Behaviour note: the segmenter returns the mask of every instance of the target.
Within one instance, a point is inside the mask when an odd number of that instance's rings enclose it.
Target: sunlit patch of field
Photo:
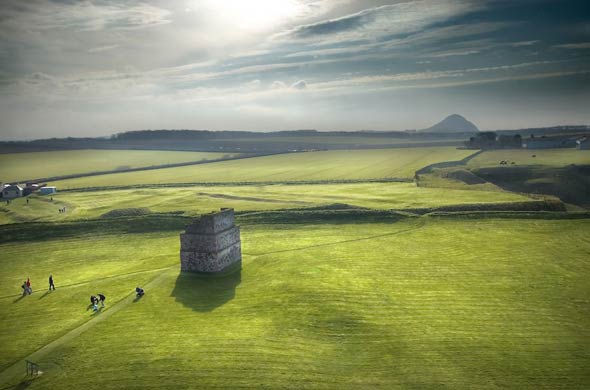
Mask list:
[[[179,274],[178,265],[178,232],[167,232],[86,237],[0,245],[2,268],[0,291],[6,296],[1,298],[0,361],[4,367],[93,317],[86,309],[89,294],[102,290],[114,308],[137,285],[161,277],[140,301],[129,304],[77,337],[66,339],[37,361],[45,373],[33,381],[30,388],[153,388],[163,389],[192,388],[442,388],[583,388],[588,382],[590,339],[589,284],[590,222],[586,220],[474,220],[421,218],[392,223],[242,225],[243,271],[221,279]],[[21,280],[29,275],[37,292],[15,302]],[[59,289],[43,297],[42,287],[49,272],[55,275]]]

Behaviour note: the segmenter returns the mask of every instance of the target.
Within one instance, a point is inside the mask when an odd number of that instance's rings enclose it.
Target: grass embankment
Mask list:
[[[323,206],[338,203],[359,207],[383,210],[388,209],[429,208],[465,204],[469,205],[494,203],[525,202],[531,200],[524,196],[500,191],[468,191],[462,190],[418,187],[413,183],[364,183],[360,184],[338,184],[304,185],[209,186],[174,188],[162,188],[59,193],[53,196],[53,202],[47,197],[32,196],[28,204],[24,198],[12,201],[10,205],[0,205],[0,223],[31,221],[53,221],[97,218],[105,214],[112,212],[125,214],[126,210],[148,209],[153,213],[166,213],[179,212],[188,215],[195,215],[224,207],[232,207],[240,211],[273,210]],[[66,213],[59,213],[58,209],[66,206]]]
[[[52,177],[101,171],[116,170],[170,164],[196,161],[217,159],[227,155],[223,153],[211,153],[168,151],[113,150],[77,150],[75,151],[60,151],[25,153],[0,154],[0,182],[11,182],[17,180],[21,180]]]
[[[31,276],[35,288],[53,271],[59,289],[42,298],[39,292],[15,302],[15,297],[1,298],[0,362],[7,364],[92,317],[86,310],[88,296],[101,288],[113,304],[134,287],[158,273],[165,278],[141,300],[127,306],[74,339],[61,344],[38,361],[44,374],[32,382],[31,388],[143,389],[216,388],[486,388],[585,388],[589,379],[587,367],[590,363],[590,294],[589,277],[590,221],[408,219],[397,223],[261,225],[242,225],[243,271],[221,279],[180,274],[177,269],[125,276],[132,272],[163,268],[178,262],[178,232],[100,236],[17,244],[2,244],[1,292],[8,295],[18,291],[21,279]]]
[[[449,147],[434,147],[429,148],[365,150],[352,150],[297,153],[261,157],[244,160],[219,162],[205,165],[169,168],[152,171],[121,173],[66,180],[50,183],[64,189],[109,186],[121,186],[168,183],[241,182],[269,182],[350,179],[413,178],[415,170],[435,162],[461,159],[473,152]]]
[[[570,210],[581,210],[590,208],[590,151],[571,149],[553,149],[549,150],[507,150],[487,151],[470,160],[465,166],[435,169],[429,174],[420,176],[420,187],[432,187],[488,191],[501,190],[532,194],[541,197],[545,196],[556,197],[567,203]],[[508,164],[499,164],[504,160]]]

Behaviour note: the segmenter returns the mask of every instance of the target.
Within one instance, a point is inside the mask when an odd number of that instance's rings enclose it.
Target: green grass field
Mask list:
[[[558,167],[562,167],[571,164],[590,164],[590,150],[564,149],[526,150],[516,150],[509,149],[505,150],[486,151],[468,162],[468,168],[477,168],[495,166],[499,166],[499,162],[504,160],[519,166],[526,165],[536,165]]]
[[[521,195],[499,191],[472,191],[449,189],[417,187],[414,183],[360,183],[356,184],[289,185],[234,186],[203,186],[175,188],[150,188],[130,190],[118,190],[83,192],[64,192],[54,195],[52,202],[48,196],[31,196],[28,205],[25,199],[14,199],[10,205],[0,205],[0,223],[34,221],[54,221],[96,218],[112,210],[134,208],[148,208],[152,213],[180,212],[190,215],[195,215],[224,207],[231,207],[243,211],[288,209],[323,206],[338,203],[365,208],[380,209],[398,209],[436,207],[450,205],[499,202],[523,202],[531,199]],[[58,209],[64,207],[68,210],[65,214],[59,213]]]
[[[59,181],[50,183],[64,189],[110,186],[124,186],[145,184],[218,182],[270,182],[293,181],[363,179],[398,178],[412,178],[417,169],[436,162],[451,160],[459,160],[473,153],[473,151],[460,150],[450,147],[433,147],[429,148],[330,151],[298,153],[261,157],[244,160],[228,161],[202,165],[162,169],[155,171],[147,171],[111,174]]]
[[[0,226],[0,244],[0,389],[53,389],[57,388],[112,389],[440,389],[585,389],[590,381],[590,262],[590,219],[568,219],[561,213],[453,214],[435,217],[402,216],[384,210],[527,201],[531,198],[502,190],[490,183],[469,184],[471,170],[495,168],[500,160],[515,161],[517,166],[557,172],[562,165],[587,163],[587,152],[568,150],[528,151],[496,151],[483,153],[463,167],[440,169],[425,179],[428,187],[392,182],[328,183],[335,180],[362,180],[413,177],[416,170],[432,163],[462,159],[474,152],[439,146],[431,148],[315,152],[271,156],[185,167],[87,177],[56,182],[57,188],[118,187],[122,188],[59,192],[52,197],[35,195],[0,205]],[[222,277],[179,273],[179,234],[193,216],[222,207],[234,207],[240,214],[243,261],[242,270]],[[102,219],[103,213],[139,210],[167,214]],[[107,306],[96,314],[89,310],[89,296],[101,292],[107,296]],[[24,378],[24,358],[37,362],[43,373],[35,379]],[[20,285],[29,276],[35,293],[22,298]],[[57,291],[46,292],[48,274],[54,274]],[[177,183],[220,182],[225,185],[173,186]],[[134,300],[134,287],[145,286],[147,296]],[[71,155],[70,165],[90,168],[79,161],[83,154]],[[369,210],[333,210],[336,203]],[[149,184],[168,184],[172,186],[150,188]],[[120,164],[103,156],[104,163]],[[261,182],[240,186],[237,182]],[[438,189],[440,183],[455,183]]]
[[[117,235],[84,235],[84,224],[80,224],[80,235],[64,239],[0,244],[3,271],[0,275],[0,363],[3,388],[167,389],[260,388],[276,389],[443,388],[511,388],[584,389],[590,379],[590,287],[589,283],[590,221],[494,219],[475,220],[418,218],[392,223],[310,224],[246,224],[242,226],[243,266],[241,273],[215,279],[178,273],[178,231]],[[57,338],[59,342],[35,356],[44,374],[31,382],[21,382],[21,369],[13,378],[5,368]],[[107,308],[94,316],[87,308],[89,295],[100,291],[107,295]],[[35,294],[18,300],[19,286],[26,277],[31,277]],[[134,303],[129,295],[137,284],[146,285],[146,296]],[[53,272],[58,290],[45,295],[46,279]]]
[[[74,174],[151,166],[205,160],[216,159],[226,155],[221,153],[214,153],[154,151],[126,150],[76,150],[74,151],[60,151],[25,153],[0,154],[0,182],[9,182],[21,180],[59,176]]]

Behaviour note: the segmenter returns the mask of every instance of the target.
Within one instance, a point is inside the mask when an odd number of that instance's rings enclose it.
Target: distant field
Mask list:
[[[112,186],[169,183],[214,182],[302,181],[309,180],[367,179],[380,178],[412,178],[417,169],[436,162],[461,159],[473,153],[473,151],[456,149],[451,147],[434,147],[427,148],[331,151],[299,153],[254,158],[245,160],[221,162],[212,164],[163,169],[155,171],[136,172],[113,174],[60,181],[52,183],[63,189],[103,186]]]
[[[221,158],[225,153],[214,153],[154,151],[126,150],[77,150],[75,151],[60,151],[25,153],[0,154],[0,182],[9,182],[13,181],[67,175],[72,174],[132,168]]]
[[[379,136],[301,136],[300,136],[280,137],[246,138],[239,139],[232,139],[227,142],[234,143],[241,142],[282,143],[321,144],[332,145],[384,145],[434,143],[463,142],[465,138],[449,139],[431,139],[399,138]],[[223,139],[218,141],[224,141]]]
[[[486,151],[468,162],[468,168],[477,168],[493,166],[499,166],[500,161],[508,161],[510,166],[513,161],[517,165],[541,165],[559,167],[574,164],[590,164],[590,150],[564,149],[534,150],[528,150],[523,149],[519,150],[506,150]]]
[[[233,207],[238,211],[286,209],[312,207],[340,203],[361,207],[377,209],[395,209],[435,207],[449,205],[497,202],[521,202],[531,200],[521,195],[499,191],[473,191],[433,188],[421,188],[412,183],[362,183],[356,184],[287,185],[233,186],[212,186],[99,191],[85,192],[67,192],[55,194],[52,201],[47,196],[32,196],[28,205],[24,199],[13,200],[10,205],[0,204],[0,224],[4,223],[35,220],[40,221],[67,220],[95,218],[111,210],[133,208],[149,208],[151,212],[183,212],[188,215],[195,215],[224,207]],[[66,206],[67,213],[59,213],[58,209]]]
[[[98,389],[261,388],[273,389],[446,388],[459,389],[508,388],[585,389],[590,361],[589,264],[586,257],[590,249],[590,221],[496,220],[452,220],[426,218],[389,224],[377,223],[294,225],[252,225],[242,226],[243,272],[222,279],[193,276],[178,273],[178,232],[94,236],[0,245],[2,270],[0,275],[0,375],[3,387],[18,384],[25,364],[19,365],[13,378],[2,369],[88,321],[91,326],[83,334],[67,337],[37,360],[44,374],[25,387],[37,389],[70,388]],[[87,309],[89,295],[99,292],[107,295],[107,309],[95,316]],[[19,300],[20,282],[30,275],[36,293]],[[146,296],[135,303],[129,300],[135,285],[147,286]],[[56,278],[57,290],[48,294],[44,292],[49,272]]]

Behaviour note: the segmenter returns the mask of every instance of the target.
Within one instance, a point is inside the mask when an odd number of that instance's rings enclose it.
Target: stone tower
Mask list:
[[[241,263],[241,244],[239,227],[234,225],[234,209],[223,208],[221,211],[203,215],[187,227],[185,232],[180,235],[181,246],[180,253],[182,271],[215,273],[220,272],[232,265]]]

